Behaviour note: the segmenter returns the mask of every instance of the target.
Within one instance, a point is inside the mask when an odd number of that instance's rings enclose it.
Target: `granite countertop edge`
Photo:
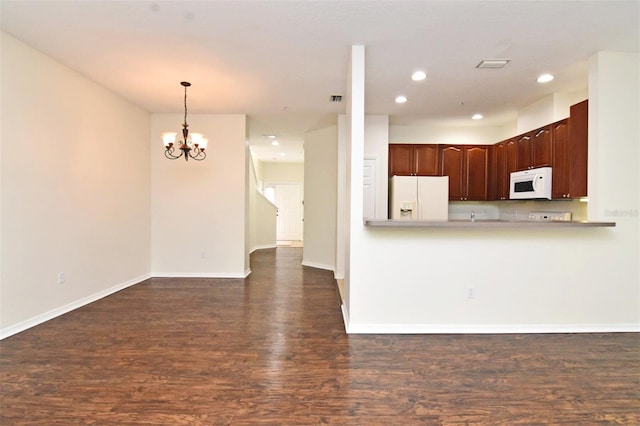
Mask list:
[[[534,227],[564,227],[568,228],[575,227],[616,227],[616,222],[586,221],[544,221],[522,220],[484,219],[452,219],[445,221],[406,220],[368,219],[364,219],[364,223],[365,227],[405,228],[447,228],[466,227],[481,228]]]

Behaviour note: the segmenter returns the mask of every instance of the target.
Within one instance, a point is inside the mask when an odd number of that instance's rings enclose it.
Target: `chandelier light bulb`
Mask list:
[[[177,134],[176,132],[166,132],[162,134],[162,138],[164,146],[167,147],[175,143],[176,138]]]

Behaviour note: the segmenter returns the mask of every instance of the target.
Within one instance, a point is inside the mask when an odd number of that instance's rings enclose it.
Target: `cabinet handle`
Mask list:
[[[536,138],[540,136],[541,134],[545,132],[544,128],[543,130],[542,128],[535,136]]]

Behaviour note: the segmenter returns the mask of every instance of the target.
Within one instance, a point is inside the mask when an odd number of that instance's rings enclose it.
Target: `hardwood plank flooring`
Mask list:
[[[82,424],[109,425],[298,425],[321,424],[375,425],[443,425],[640,424],[640,342],[638,334],[469,335],[345,335],[333,273],[301,266],[301,248],[279,248],[257,251],[251,257],[253,273],[246,279],[152,279],[0,342],[0,424],[5,425],[59,425]]]

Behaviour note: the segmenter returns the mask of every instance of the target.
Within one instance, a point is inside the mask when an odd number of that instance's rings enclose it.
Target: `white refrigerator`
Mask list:
[[[448,221],[449,180],[448,176],[394,176],[390,179],[389,196],[389,219],[404,220]]]

